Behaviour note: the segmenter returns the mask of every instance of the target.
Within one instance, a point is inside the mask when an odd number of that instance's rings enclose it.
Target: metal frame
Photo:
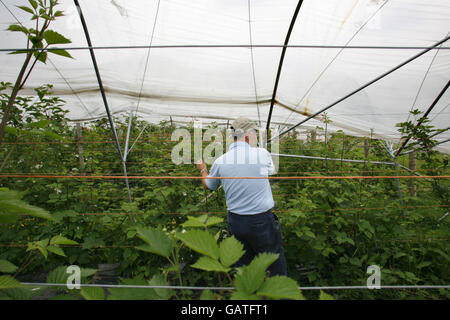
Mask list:
[[[117,134],[108,104],[102,81],[101,77],[96,60],[93,48],[89,49],[97,79],[102,98],[109,122],[115,143],[118,152],[122,163],[123,171],[125,176],[127,176],[127,170],[124,156],[123,156]],[[75,5],[79,14],[87,42],[89,47],[92,47],[92,45],[87,26],[78,0],[74,0]],[[126,178],[125,181],[128,193],[128,197],[130,202],[132,202],[131,195],[128,178]]]
[[[282,51],[280,58],[280,61],[278,67],[277,75],[275,81],[273,93],[272,95],[270,108],[266,126],[266,130],[268,131],[270,126],[270,123],[274,105],[280,77],[283,64],[286,51],[289,40],[298,15],[298,14],[303,2],[303,0],[299,0],[293,16],[287,33]]]
[[[313,118],[314,118],[323,112],[329,109],[359,92],[390,74],[423,55],[433,49],[444,43],[450,39],[450,36],[447,37],[439,41],[433,45],[424,50],[417,54],[407,60],[381,75],[365,84],[364,85],[336,101],[326,107],[311,115],[306,118],[288,129],[282,132],[277,136],[270,139],[268,142],[269,143],[274,139],[278,138],[282,136],[296,128],[302,124]]]
[[[450,85],[450,80],[448,80],[447,83],[424,114],[419,120],[415,126],[416,127],[420,126],[422,123],[426,118],[439,101],[441,97],[445,94]],[[406,139],[405,139],[400,147],[395,153],[395,157],[397,157],[405,147],[408,142],[409,142],[410,138],[410,137]]]
[[[419,50],[426,49],[429,47],[419,46],[368,46],[356,45],[352,46],[334,45],[292,45],[270,44],[264,44],[260,45],[256,44],[210,44],[191,44],[189,45],[141,45],[119,46],[106,46],[62,47],[52,47],[52,50],[88,50],[92,49],[97,50],[109,50],[132,49],[147,49],[151,48],[158,49],[162,49],[193,48],[290,48],[313,49],[362,49],[385,50]],[[0,52],[6,52],[21,51],[25,52],[32,51],[43,51],[49,49],[41,48],[0,48]],[[441,47],[432,49],[436,50],[450,50],[450,47]]]

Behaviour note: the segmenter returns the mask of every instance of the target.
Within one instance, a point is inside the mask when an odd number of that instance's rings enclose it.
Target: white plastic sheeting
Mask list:
[[[148,48],[95,49],[95,53],[111,110],[116,115],[133,109],[140,116],[152,122],[168,120],[187,122],[197,119],[222,123],[240,116],[245,116],[266,124],[282,47],[248,47],[248,45],[282,45],[298,1],[291,0],[90,0],[80,2],[94,47],[111,46],[226,45],[240,45],[244,47]],[[304,0],[288,45],[429,47],[450,34],[450,0]],[[287,128],[342,97],[418,53],[423,49],[287,48],[271,122],[272,127]],[[440,49],[431,51],[357,94],[328,110],[331,131],[341,129],[352,135],[371,135],[396,142],[401,136],[394,124],[411,119],[408,112],[415,107],[425,112],[450,78],[450,53],[448,40]],[[38,63],[21,94],[33,94],[32,88],[45,83],[53,83],[55,94],[65,99],[73,121],[106,116],[89,50],[70,50],[74,60],[52,55],[46,65]],[[30,27],[29,15],[15,7],[28,1],[0,0],[0,49],[27,47],[25,37],[21,34],[6,31],[7,26],[18,21]],[[50,27],[72,40],[68,48],[88,46],[73,0],[60,0],[60,8],[66,14]],[[25,56],[0,52],[0,80],[14,82]],[[429,116],[436,129],[449,127],[450,93],[448,89]],[[299,129],[325,125],[318,118],[305,123]],[[450,134],[446,132],[434,137],[440,141],[448,139]],[[443,143],[439,150],[450,152],[450,143]]]

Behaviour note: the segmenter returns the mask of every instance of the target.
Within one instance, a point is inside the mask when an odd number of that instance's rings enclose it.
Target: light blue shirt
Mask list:
[[[256,214],[268,211],[274,206],[274,202],[269,181],[268,179],[206,179],[206,184],[208,188],[212,190],[216,189],[220,182],[222,183],[226,197],[227,210],[237,214],[247,215]],[[212,166],[208,177],[266,177],[274,173],[274,167],[270,153],[266,149],[250,147],[248,143],[244,142],[236,142],[230,145],[229,151],[215,160]]]

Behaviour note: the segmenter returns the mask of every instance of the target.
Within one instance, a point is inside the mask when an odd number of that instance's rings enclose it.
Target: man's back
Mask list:
[[[262,148],[251,148],[247,142],[235,142],[230,147],[229,151],[217,159],[214,163],[208,177],[266,177],[274,172],[273,163],[269,152]],[[220,179],[225,192],[228,211],[238,214],[247,215],[256,214],[267,211],[273,207],[274,203],[270,186],[268,179]],[[206,183],[209,189],[215,189],[219,183],[219,179],[207,179]]]

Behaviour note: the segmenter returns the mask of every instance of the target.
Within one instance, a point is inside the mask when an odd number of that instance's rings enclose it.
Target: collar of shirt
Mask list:
[[[229,148],[229,150],[231,150],[235,148],[242,147],[249,147],[249,144],[246,142],[242,141],[238,141],[233,143],[232,143]]]

